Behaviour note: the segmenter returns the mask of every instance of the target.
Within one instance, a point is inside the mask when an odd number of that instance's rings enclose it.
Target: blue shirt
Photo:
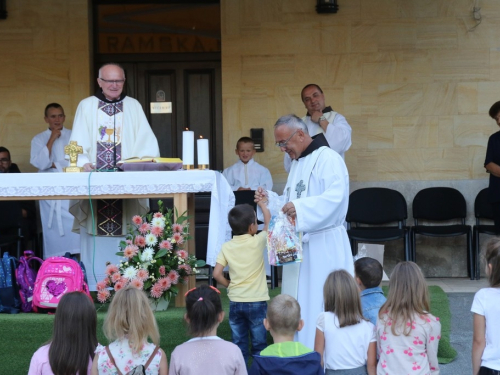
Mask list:
[[[376,325],[378,314],[381,306],[385,303],[386,299],[382,290],[379,286],[374,288],[369,288],[361,291],[360,297],[362,306],[362,310],[363,316],[375,325]]]

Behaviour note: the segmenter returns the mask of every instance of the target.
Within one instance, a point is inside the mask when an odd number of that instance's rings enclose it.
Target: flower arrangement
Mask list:
[[[185,243],[189,238],[189,227],[188,218],[184,212],[180,217],[175,209],[176,220],[174,222],[174,210],[169,209],[165,212],[162,200],[158,201],[159,211],[142,216],[136,215],[132,218],[133,225],[130,226],[126,240],[120,243],[121,250],[115,254],[124,257],[118,265],[108,264],[106,270],[106,275],[105,279],[97,283],[97,298],[99,302],[104,303],[112,298],[112,293],[130,284],[134,287],[145,291],[151,298],[157,302],[161,299],[169,300],[178,293],[177,283],[186,283],[189,276],[197,273],[196,268],[204,266],[205,262],[196,258],[183,249]]]

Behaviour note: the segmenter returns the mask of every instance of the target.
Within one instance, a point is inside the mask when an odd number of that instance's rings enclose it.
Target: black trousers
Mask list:
[[[487,368],[488,367],[481,366],[480,368],[479,375],[500,375],[500,371]]]
[[[492,202],[491,204],[493,211],[493,217],[496,230],[500,230],[500,202]]]

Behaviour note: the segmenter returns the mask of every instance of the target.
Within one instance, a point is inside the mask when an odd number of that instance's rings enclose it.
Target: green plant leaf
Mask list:
[[[115,255],[122,257],[124,256],[124,252],[122,251],[120,252],[116,252]]]
[[[156,255],[155,254],[155,259],[161,258],[162,257],[166,255],[167,254],[167,250],[165,249],[160,249]]]
[[[200,259],[196,260],[195,265],[195,267],[200,268],[200,267],[204,267],[206,264],[207,263],[203,260]]]

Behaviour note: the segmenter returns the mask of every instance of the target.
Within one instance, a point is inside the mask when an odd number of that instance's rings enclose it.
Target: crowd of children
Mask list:
[[[160,336],[154,315],[144,292],[130,286],[118,291],[111,302],[104,324],[104,332],[110,343],[106,346],[98,345],[96,335],[96,311],[88,296],[80,292],[69,293],[61,299],[55,316],[52,339],[33,354],[28,375],[79,374],[146,374],[150,375],[231,374],[325,374],[329,375],[422,374],[439,374],[437,352],[442,330],[439,319],[431,314],[427,284],[419,267],[414,262],[399,262],[391,273],[387,300],[380,287],[383,271],[379,262],[369,257],[356,260],[354,277],[343,269],[330,272],[323,286],[324,311],[316,319],[314,349],[294,341],[294,334],[304,328],[298,302],[291,296],[281,294],[270,301],[264,269],[263,256],[270,217],[265,201],[259,204],[264,216],[264,230],[257,234],[257,222],[254,209],[249,205],[237,205],[229,212],[229,221],[235,237],[221,249],[214,272],[215,279],[226,288],[230,302],[229,319],[233,342],[228,342],[217,336],[217,330],[224,317],[219,290],[207,284],[186,292],[186,321],[191,339],[175,348],[171,355],[169,368],[165,352],[159,348]],[[494,239],[488,244],[485,257],[490,286],[476,293],[472,307],[474,326],[472,361],[474,375],[498,375],[500,368],[500,340],[495,329],[500,310],[496,300],[500,292],[500,239]],[[267,346],[267,331],[271,334],[274,344]],[[224,277],[223,269],[228,265],[230,280]],[[305,322],[310,330],[315,322]]]

